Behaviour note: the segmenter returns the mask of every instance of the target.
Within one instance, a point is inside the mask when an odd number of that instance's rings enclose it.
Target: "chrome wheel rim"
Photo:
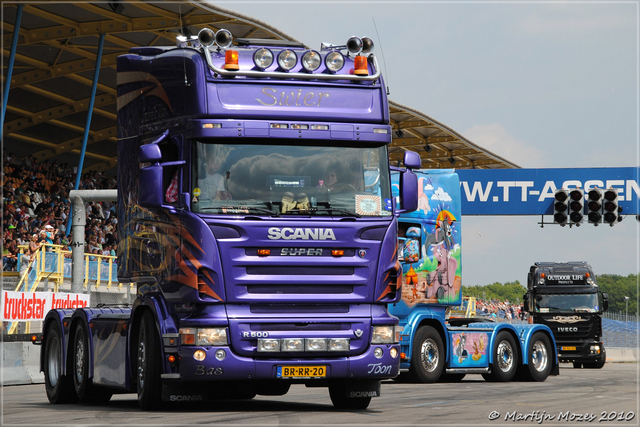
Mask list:
[[[84,368],[84,341],[83,336],[80,332],[77,341],[76,339],[75,356],[76,378],[78,384],[82,384]]]
[[[47,365],[48,367],[48,379],[51,386],[54,387],[57,385],[59,379],[60,373],[60,343],[57,336],[51,339],[49,346],[48,361]]]
[[[140,333],[138,349],[138,369],[137,367],[138,375],[138,381],[139,389],[142,390],[144,386],[144,374],[146,362],[146,356],[144,340],[145,340],[145,336],[144,325],[141,329]]]
[[[429,372],[433,372],[438,365],[439,357],[438,349],[435,341],[431,339],[427,339],[422,343],[421,350],[421,363],[425,370]]]
[[[548,364],[548,359],[547,348],[542,341],[536,341],[532,347],[532,363],[536,371],[541,372],[545,370]]]
[[[499,369],[505,372],[509,371],[512,368],[514,360],[513,357],[513,350],[509,342],[505,340],[499,343],[497,350],[497,362]]]

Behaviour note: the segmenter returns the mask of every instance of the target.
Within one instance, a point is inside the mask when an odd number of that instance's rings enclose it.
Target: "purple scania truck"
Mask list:
[[[370,39],[353,37],[344,45],[324,45],[317,52],[297,42],[232,38],[228,31],[203,29],[197,37],[179,38],[177,46],[133,48],[117,60],[118,128],[118,280],[135,286],[138,292],[132,307],[113,306],[51,311],[45,320],[41,362],[49,401],[105,402],[115,393],[136,393],[142,409],[156,409],[166,401],[199,401],[228,398],[249,399],[257,395],[284,395],[293,384],[328,388],[332,403],[339,408],[364,409],[380,392],[380,381],[397,376],[400,368],[399,321],[387,311],[387,304],[399,302],[402,273],[397,250],[397,215],[417,208],[417,179],[412,170],[421,166],[417,152],[406,153],[403,168],[389,167],[388,146],[391,141],[387,95]],[[399,170],[401,206],[391,193],[390,168]]]

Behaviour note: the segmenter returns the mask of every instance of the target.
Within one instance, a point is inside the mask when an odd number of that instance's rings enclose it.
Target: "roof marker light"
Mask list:
[[[314,50],[308,50],[302,57],[301,63],[304,69],[309,72],[313,72],[319,68],[322,62],[322,58],[318,52]]]
[[[255,66],[260,69],[264,70],[272,65],[274,60],[274,56],[272,51],[266,48],[260,48],[254,52],[253,59]]]
[[[344,65],[345,61],[344,56],[339,51],[334,51],[326,55],[325,60],[325,65],[328,70],[332,73],[336,73],[342,69]]]
[[[354,58],[354,74],[357,75],[368,75],[368,62],[366,57],[364,56],[359,55]]]
[[[221,123],[204,123],[202,126],[203,129],[210,129],[217,128],[221,128]]]
[[[329,125],[312,125],[311,124],[310,129],[315,130],[329,130]]]
[[[298,59],[296,53],[293,51],[288,49],[282,51],[278,56],[277,60],[280,67],[284,70],[289,71],[295,67],[297,63]]]
[[[239,58],[238,51],[234,50],[228,50],[226,51],[225,52],[225,62],[224,69],[227,70],[239,70],[239,66],[238,61]]]

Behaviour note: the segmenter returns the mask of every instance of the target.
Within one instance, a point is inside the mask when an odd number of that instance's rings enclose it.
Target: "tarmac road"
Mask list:
[[[550,377],[543,383],[514,382],[506,383],[486,383],[480,375],[468,375],[461,383],[415,384],[401,384],[391,381],[383,382],[381,397],[373,399],[368,409],[363,411],[340,411],[334,410],[326,388],[307,388],[296,384],[285,397],[260,396],[248,401],[233,400],[195,405],[175,406],[156,412],[140,411],[135,394],[115,395],[109,403],[97,406],[69,405],[52,405],[47,400],[43,384],[3,387],[1,425],[68,425],[72,424],[93,425],[131,424],[172,425],[186,424],[277,425],[343,424],[356,425],[502,425],[506,424],[581,425],[590,424],[623,425],[639,425],[638,363],[607,363],[602,370],[574,369],[567,364],[561,365],[560,376]]]

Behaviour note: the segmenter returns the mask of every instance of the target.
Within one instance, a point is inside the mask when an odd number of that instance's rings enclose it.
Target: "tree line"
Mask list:
[[[639,276],[638,274],[631,274],[627,276],[614,275],[610,274],[598,275],[596,279],[601,291],[606,292],[609,298],[609,312],[625,312],[626,305],[624,297],[628,295],[628,314],[637,314],[637,295]],[[518,303],[522,303],[523,296],[526,292],[526,288],[517,280],[513,282],[507,282],[503,284],[498,282],[484,286],[478,285],[468,287],[463,285],[462,290],[463,296],[472,296],[478,299],[508,301],[513,304]]]

